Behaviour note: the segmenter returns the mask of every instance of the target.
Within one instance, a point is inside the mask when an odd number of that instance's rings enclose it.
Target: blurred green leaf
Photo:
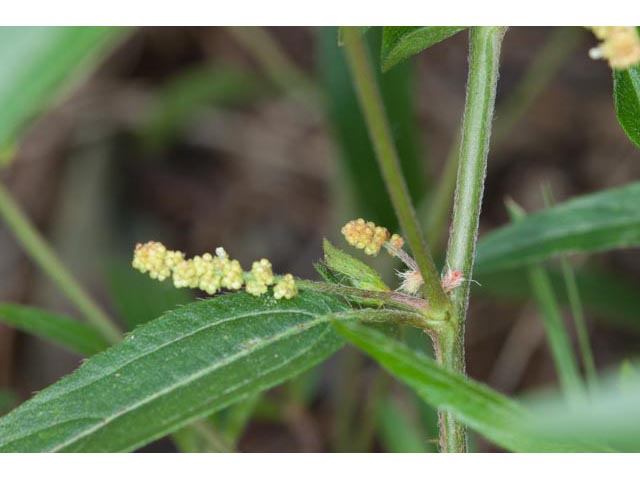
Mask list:
[[[120,316],[130,329],[156,318],[168,311],[180,306],[188,304],[194,300],[193,294],[188,289],[177,289],[169,282],[159,282],[139,273],[131,268],[130,264],[114,258],[107,266],[106,271],[110,295]]]
[[[501,227],[482,237],[478,243],[475,271],[481,274],[536,263],[563,253],[581,253],[601,251],[609,249],[640,246],[640,183],[634,183],[623,187],[586,195],[529,215],[520,222]]]
[[[102,59],[124,31],[122,28],[106,27],[0,27],[0,62],[1,66],[0,81],[0,149],[7,149],[16,140],[24,124],[31,118],[49,105],[71,81],[77,81]]]
[[[157,148],[173,140],[177,136],[188,121],[193,119],[195,115],[205,107],[213,105],[222,106],[234,105],[254,99],[268,90],[265,84],[258,79],[255,74],[228,67],[219,67],[207,65],[199,66],[185,70],[169,80],[156,94],[154,104],[148,115],[146,123],[142,125],[140,133],[144,145],[149,148]]]
[[[109,346],[101,334],[92,327],[66,317],[35,308],[17,304],[3,303],[0,307],[0,322],[10,325],[20,330],[53,342],[71,351],[88,357],[103,350]]]
[[[342,50],[336,43],[336,29],[327,27],[319,30],[318,70],[325,90],[330,126],[339,148],[341,170],[346,176],[350,190],[356,203],[355,207],[360,216],[393,230],[397,229],[397,220],[379,170],[373,149],[352,83]],[[384,76],[379,74],[377,79],[381,89],[386,111],[391,125],[403,171],[413,200],[416,204],[425,194],[425,179],[424,160],[420,158],[414,108],[415,100],[412,96],[413,71],[411,65],[405,64]],[[373,27],[367,33],[368,43],[372,49],[373,59],[377,62],[380,45],[380,29]]]
[[[538,265],[531,265],[528,272],[529,280],[537,303],[542,316],[545,333],[552,355],[556,371],[565,394],[569,399],[574,398],[582,392],[582,384],[578,370],[578,366],[568,334],[563,320],[562,315],[548,276],[543,268]],[[515,225],[526,220],[526,212],[513,201],[509,201],[506,206]]]
[[[640,65],[623,70],[614,70],[614,103],[617,116],[619,122],[628,137],[636,146],[640,147]]]
[[[588,400],[569,407],[559,398],[551,394],[527,399],[534,416],[527,427],[534,433],[541,432],[558,442],[563,442],[577,436],[587,442],[607,445],[617,451],[640,452],[640,377],[625,384],[623,388],[618,384],[617,375],[614,374],[601,380],[601,387],[595,395],[590,396]]]
[[[192,303],[139,327],[121,343],[91,358],[76,371],[40,393],[0,420],[0,452],[74,451],[130,451],[179,428],[196,418],[204,416],[280,383],[323,360],[340,348],[342,342],[329,323],[333,312],[344,310],[345,305],[327,296],[304,291],[294,299],[280,301],[239,292]]]
[[[426,436],[419,427],[419,424],[412,420],[404,409],[393,398],[387,397],[382,399],[379,406],[376,419],[378,426],[379,436],[386,452],[393,453],[410,453],[435,452],[435,444],[429,444]]]
[[[399,63],[420,52],[469,27],[455,26],[388,26],[383,28],[383,33],[381,53],[381,59],[382,71],[386,72]]]
[[[577,287],[581,293],[581,299],[588,310],[601,316],[603,320],[625,328],[636,330],[640,329],[640,322],[638,316],[640,309],[640,297],[637,292],[640,291],[640,286],[620,276],[593,270],[580,270],[576,272]],[[491,297],[505,301],[513,301],[524,302],[530,300],[533,294],[524,269],[518,269],[482,274],[474,277],[481,284],[474,286],[474,294]],[[551,282],[551,287],[558,295],[559,301],[566,305],[569,301],[564,286],[562,273],[550,269],[547,273]]]
[[[557,451],[562,452],[591,449],[579,442],[556,443],[548,441],[541,435],[533,435],[521,427],[527,422],[530,416],[528,411],[518,404],[496,392],[472,380],[446,370],[433,360],[413,351],[382,333],[357,323],[335,322],[335,327],[346,339],[378,361],[387,370],[418,393],[424,400],[435,407],[451,412],[462,422],[498,445],[513,451],[536,452]]]

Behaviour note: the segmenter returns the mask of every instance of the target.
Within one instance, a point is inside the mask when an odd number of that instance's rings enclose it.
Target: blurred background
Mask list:
[[[323,235],[344,247],[338,228],[349,219],[363,217],[394,229],[396,222],[377,167],[334,28],[211,28],[142,28],[119,32],[56,102],[30,121],[2,168],[0,178],[71,271],[109,314],[128,330],[196,297],[195,293],[151,281],[129,268],[134,243],[153,239],[193,256],[223,246],[244,265],[268,256],[277,271],[318,279],[312,264],[320,258]],[[590,32],[577,28],[510,28],[504,41],[494,134],[481,221],[481,234],[509,221],[503,200],[510,196],[530,212],[545,207],[541,187],[550,186],[556,201],[628,183],[640,177],[640,152],[627,140],[614,115],[611,72],[607,63],[590,61],[587,52],[596,42]],[[239,451],[432,451],[437,435],[434,412],[354,349],[344,349],[320,367],[250,402],[231,443]],[[455,147],[464,101],[467,66],[467,32],[462,32],[379,77],[409,186],[432,246],[441,255],[448,228],[448,197],[446,161]],[[524,271],[516,271],[480,278],[473,289],[467,332],[467,374],[511,396],[557,384],[538,311],[531,300]],[[640,347],[640,257],[635,249],[572,259],[576,266],[597,367],[601,371],[615,369]],[[82,359],[55,345],[0,325],[0,411],[6,411],[77,367]],[[4,222],[0,222],[0,300],[35,306],[81,319],[81,315],[25,254]],[[381,31],[375,27],[366,32],[374,60],[378,62]],[[427,336],[407,331],[403,337],[416,348],[429,350]],[[373,262],[394,286],[392,263],[377,259]],[[165,439],[144,448],[148,451],[176,451],[171,440]],[[495,448],[473,437],[473,448],[480,452]],[[223,411],[214,421],[225,423],[232,414]],[[558,285],[563,285],[552,263],[550,273]],[[21,69],[19,61],[2,68]]]

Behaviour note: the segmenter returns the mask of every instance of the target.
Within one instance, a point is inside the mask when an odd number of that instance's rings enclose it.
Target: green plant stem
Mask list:
[[[27,253],[52,280],[58,287],[86,318],[87,322],[94,326],[110,343],[117,343],[121,338],[121,331],[107,315],[90,297],[58,258],[46,241],[31,223],[5,187],[0,183],[0,214],[21,245]]]
[[[498,75],[500,48],[505,31],[505,27],[472,27],[470,34],[470,55],[467,91],[452,224],[446,258],[447,268],[460,270],[466,279],[471,279],[487,162]],[[453,310],[447,327],[435,339],[436,354],[442,364],[454,372],[465,373],[464,344],[464,329],[470,286],[467,280],[451,292]],[[446,412],[439,413],[441,450],[449,452],[466,452],[466,428]]]
[[[439,275],[425,241],[412,204],[406,182],[403,176],[397,152],[386,116],[380,92],[374,74],[369,54],[358,27],[342,27],[347,62],[352,74],[354,85],[367,125],[382,175],[403,232],[416,260],[425,283],[422,290],[424,298],[429,300],[430,316],[445,318],[449,308],[449,302],[442,288]]]
[[[491,143],[494,148],[499,147],[534,103],[560,69],[564,65],[569,54],[575,50],[581,37],[580,27],[561,27],[554,29],[549,39],[534,59],[515,87],[497,107]],[[460,146],[460,139],[458,134],[447,155],[444,168],[434,193],[422,202],[419,208],[419,217],[426,219],[426,235],[428,244],[437,251],[444,231],[447,225],[455,188],[457,167],[457,159]]]

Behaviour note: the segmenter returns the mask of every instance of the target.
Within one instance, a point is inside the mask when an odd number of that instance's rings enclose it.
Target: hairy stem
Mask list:
[[[401,227],[416,260],[425,283],[422,290],[425,299],[429,301],[432,314],[445,318],[449,309],[449,302],[441,286],[440,278],[425,241],[412,204],[407,185],[402,173],[397,151],[388,122],[368,51],[361,36],[360,28],[354,27],[343,27],[343,37],[345,45],[347,62],[350,68],[360,105],[364,115],[383,178]]]
[[[579,43],[581,36],[580,27],[561,27],[554,29],[545,45],[539,51],[515,87],[496,108],[496,118],[491,141],[493,148],[499,147],[542,93],[566,61],[567,57],[573,52]],[[420,203],[418,210],[419,217],[426,220],[426,235],[428,243],[435,251],[439,251],[440,242],[447,224],[455,190],[458,153],[460,146],[460,138],[457,134],[447,155],[444,167],[434,193]]]
[[[51,279],[84,316],[88,322],[92,325],[111,343],[117,343],[121,338],[121,331],[107,315],[91,298],[59,259],[43,237],[35,228],[4,186],[0,183],[0,214],[26,252]]]
[[[455,197],[451,230],[446,258],[448,268],[460,270],[468,280],[472,276],[473,264],[489,147],[498,75],[500,48],[505,31],[505,27],[473,27],[470,32],[470,53],[468,81]],[[452,314],[446,328],[435,339],[437,356],[444,366],[458,373],[465,373],[464,340],[464,329],[470,288],[467,280],[451,292]],[[452,452],[466,452],[466,429],[447,412],[440,412],[440,429],[441,451]]]

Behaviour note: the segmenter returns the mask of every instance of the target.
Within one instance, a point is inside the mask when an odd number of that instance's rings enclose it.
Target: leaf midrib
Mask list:
[[[268,311],[253,312],[232,317],[224,318],[214,323],[211,323],[197,329],[191,331],[187,334],[176,337],[169,341],[164,343],[133,358],[120,365],[116,368],[111,370],[107,373],[75,387],[75,388],[60,392],[52,396],[43,397],[36,397],[32,400],[33,404],[40,404],[51,401],[91,385],[118,372],[129,365],[163,349],[208,329],[226,323],[249,317],[254,317],[264,315],[293,313],[291,314],[299,314],[307,316],[314,316],[307,311],[295,310],[272,310]],[[123,341],[127,341],[126,337]],[[109,353],[105,352],[101,355]]]
[[[298,324],[270,337],[268,337],[259,343],[241,350],[230,356],[225,357],[211,365],[185,377],[169,386],[142,399],[120,410],[108,417],[103,419],[99,424],[80,433],[63,442],[52,447],[51,452],[57,452],[83,438],[105,427],[118,418],[139,408],[144,405],[153,401],[184,386],[225,366],[234,361],[238,360],[264,348],[280,340],[307,330],[315,326],[328,321],[325,315],[308,322]],[[31,436],[39,432],[36,431],[22,437],[16,437],[12,442]],[[82,417],[74,420],[79,420],[87,417]],[[48,428],[55,426],[55,424],[47,427]],[[312,315],[306,313],[307,317]]]

